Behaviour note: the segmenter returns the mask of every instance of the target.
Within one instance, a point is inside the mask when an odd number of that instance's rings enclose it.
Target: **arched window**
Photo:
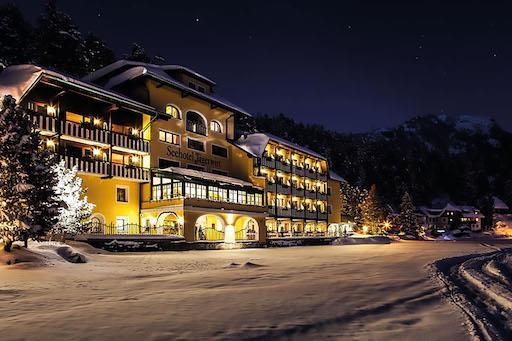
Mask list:
[[[181,119],[181,117],[179,109],[175,106],[171,104],[167,104],[166,107],[166,114],[167,114],[177,119]]]
[[[221,126],[220,122],[214,120],[210,122],[210,130],[217,133],[222,133],[222,124]]]
[[[192,111],[188,111],[190,112],[187,112],[186,124],[187,130],[201,135],[207,136],[207,126],[206,121],[199,113]]]

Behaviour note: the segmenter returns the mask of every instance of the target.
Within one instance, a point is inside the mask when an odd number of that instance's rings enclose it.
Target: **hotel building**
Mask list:
[[[174,65],[157,65],[121,60],[91,74],[82,80],[32,65],[10,66],[0,74],[0,95],[12,95],[29,113],[41,132],[46,146],[59,154],[68,167],[76,166],[88,192],[89,201],[96,205],[90,224],[92,234],[142,236],[146,235],[181,236],[187,241],[264,241],[268,238],[326,236],[328,224],[338,224],[341,219],[340,179],[331,172],[326,158],[312,151],[271,135],[262,133],[246,134],[240,127],[250,114],[216,95],[213,81],[185,67]]]

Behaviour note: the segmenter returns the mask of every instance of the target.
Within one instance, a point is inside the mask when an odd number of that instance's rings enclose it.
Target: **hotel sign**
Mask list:
[[[174,158],[180,159],[191,162],[198,165],[216,167],[221,167],[221,162],[204,156],[202,153],[196,152],[185,152],[178,148],[174,148],[171,146],[167,146],[167,155]]]

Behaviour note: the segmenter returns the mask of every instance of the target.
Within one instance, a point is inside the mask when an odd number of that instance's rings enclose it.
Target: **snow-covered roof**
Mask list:
[[[509,210],[509,206],[503,201],[499,198],[495,196],[493,198],[493,205],[494,209],[507,210]]]
[[[442,208],[437,209],[435,208],[431,208],[424,206],[420,206],[419,209],[422,213],[429,217],[434,218],[442,216],[446,211],[461,212],[463,217],[472,218],[483,218],[484,216],[476,207],[467,205],[456,205],[450,202],[449,202]]]
[[[146,113],[157,113],[156,109],[152,107],[133,100],[121,94],[103,88],[97,85],[82,81],[65,74],[31,64],[17,65],[7,67],[0,75],[0,96],[11,94],[19,103],[23,98],[42,78],[47,79],[62,83],[77,89],[106,97],[114,101],[119,102]]]
[[[344,178],[343,178],[334,172],[333,171],[329,171],[329,178],[336,181],[343,182],[345,181]]]
[[[186,73],[190,74],[199,79],[203,80],[203,81],[212,85],[217,85],[214,81],[195,71],[187,67],[179,65],[160,65],[154,64],[135,61],[125,60],[119,60],[102,68],[84,77],[84,79],[94,82],[96,80],[116,70],[125,66],[142,66],[152,70],[171,71],[182,71]]]
[[[177,167],[168,167],[166,168],[159,169],[159,171],[168,172],[186,177],[199,179],[208,181],[217,182],[221,184],[230,185],[234,185],[242,187],[251,187],[261,189],[260,187],[255,186],[251,183],[243,180],[227,176],[190,169]]]
[[[120,60],[86,76],[84,79],[88,81],[94,82],[102,77],[107,76],[111,73],[119,69],[125,70],[107,80],[104,87],[108,89],[111,89],[118,85],[142,76],[147,76],[173,87],[192,94],[197,97],[224,108],[250,116],[252,115],[242,108],[219,96],[198,91],[189,87],[170,76],[166,71],[179,68],[184,69],[184,67],[172,65],[161,65],[149,64],[124,60]],[[197,74],[212,83],[213,81],[209,80],[203,76]],[[188,69],[191,73],[192,70]]]
[[[326,160],[325,157],[315,152],[310,149],[296,144],[271,134],[267,133],[256,133],[243,136],[233,143],[248,153],[254,156],[258,157],[262,157],[263,153],[265,152],[265,148],[270,141],[286,146],[292,149],[300,151],[305,154],[324,160]]]

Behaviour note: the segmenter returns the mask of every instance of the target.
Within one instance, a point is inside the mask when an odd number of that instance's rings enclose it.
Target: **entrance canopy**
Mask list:
[[[210,173],[202,171],[176,167],[167,167],[169,168],[159,169],[159,171],[167,172],[179,175],[188,178],[193,179],[193,178],[211,182],[216,182],[222,185],[227,185],[245,187],[251,187],[256,189],[263,190],[259,187],[255,186],[251,183],[243,180],[227,176]]]

